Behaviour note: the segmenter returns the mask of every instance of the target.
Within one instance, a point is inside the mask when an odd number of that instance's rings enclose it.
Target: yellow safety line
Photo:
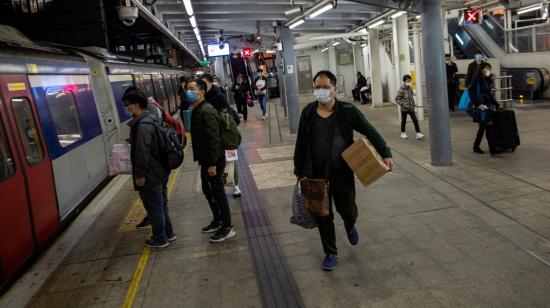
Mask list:
[[[138,288],[142,278],[143,273],[148,262],[151,250],[149,247],[145,246],[135,271],[129,288],[122,307],[125,308],[131,308],[136,296]],[[170,198],[174,189],[181,166],[174,171],[171,175],[167,185],[167,193]],[[134,204],[130,212],[136,207],[137,206],[141,206],[142,209],[141,202],[139,199],[139,197]],[[188,146],[185,146],[184,153],[187,153]],[[131,217],[129,212],[128,217]],[[191,143],[188,141],[188,145]],[[187,137],[190,138],[190,136]]]

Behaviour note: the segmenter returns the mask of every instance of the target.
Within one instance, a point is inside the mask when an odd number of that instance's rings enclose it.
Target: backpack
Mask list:
[[[219,113],[221,121],[221,139],[224,150],[234,150],[238,148],[241,143],[242,139],[241,135],[238,129],[234,118],[230,110],[228,110],[232,108],[230,107],[221,110]]]
[[[187,139],[185,133],[185,129],[183,125],[178,121],[171,116],[168,112],[164,111],[164,108],[159,104],[152,98],[149,98],[148,102],[156,106],[160,111],[164,124],[169,126],[173,128],[180,139],[180,142],[184,148],[187,143]],[[183,122],[183,117],[182,120]]]
[[[163,125],[157,126],[157,133],[159,144],[160,161],[162,166],[167,170],[172,170],[177,168],[183,163],[184,157],[182,141],[180,137],[172,127],[164,123]]]

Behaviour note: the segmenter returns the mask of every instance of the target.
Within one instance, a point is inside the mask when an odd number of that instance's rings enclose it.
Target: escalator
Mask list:
[[[485,32],[482,28],[472,27],[473,26],[480,26],[478,25],[460,26],[459,22],[457,18],[452,18],[447,20],[448,24],[448,31],[449,35],[453,40],[454,53],[457,59],[469,59],[474,58],[475,53],[478,49],[486,58],[494,57],[493,51],[488,48],[486,43],[482,44],[479,41],[488,42],[485,40],[480,40],[480,36],[484,36],[478,32]]]

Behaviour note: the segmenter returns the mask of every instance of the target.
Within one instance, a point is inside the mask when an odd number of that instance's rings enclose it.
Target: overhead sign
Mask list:
[[[466,10],[464,13],[464,18],[465,24],[478,24],[480,21],[479,15],[480,11],[478,10]]]
[[[252,54],[251,48],[244,48],[242,49],[243,55],[243,57],[246,58],[250,58]]]

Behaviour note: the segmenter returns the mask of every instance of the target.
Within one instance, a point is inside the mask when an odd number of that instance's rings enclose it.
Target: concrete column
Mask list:
[[[446,76],[446,69],[444,59],[443,26],[441,12],[441,4],[440,0],[423,0],[422,5],[422,35],[424,57],[431,60],[424,62],[426,84],[427,94],[427,99],[430,114],[429,119],[430,142],[431,152],[431,163],[435,166],[448,166],[452,165],[452,152],[450,134]]]
[[[397,88],[402,82],[402,76],[406,74],[410,74],[411,69],[410,66],[411,61],[410,58],[409,44],[408,25],[407,16],[406,14],[392,20],[393,26],[394,54],[393,52],[395,68],[396,76],[396,82]]]
[[[329,69],[332,73],[336,75],[338,74],[337,70],[336,51],[335,47],[331,46],[330,46],[328,50],[329,65]]]
[[[369,42],[367,47],[369,50],[370,59],[369,60],[371,71],[372,105],[374,107],[383,105],[382,81],[381,76],[380,49],[380,43],[378,35],[378,31],[375,29],[369,29],[369,33],[368,38]]]
[[[414,60],[415,70],[416,92],[416,96],[415,100],[418,108],[417,111],[417,117],[420,122],[424,120],[424,85],[423,67],[422,54],[421,50],[422,46],[421,45],[420,24],[415,24],[413,30],[413,40]]]
[[[364,73],[365,77],[370,77],[372,81],[372,75],[370,61],[370,53],[369,51],[370,49],[368,45],[366,46],[361,48],[362,52],[363,61],[363,65]]]
[[[284,113],[285,117],[288,117],[288,113],[287,106],[285,90],[286,90],[284,76],[283,71],[284,73],[285,67],[283,59],[283,55],[281,51],[277,51],[275,62],[277,67],[277,75],[279,87],[279,93],[280,97],[281,105],[284,109]]]
[[[289,129],[291,134],[297,133],[299,124],[300,110],[298,103],[298,89],[296,61],[292,31],[286,27],[278,26],[277,31],[280,35],[280,39],[284,49],[281,53],[284,64],[284,70],[278,70],[278,74],[283,73],[284,79],[284,83],[283,83],[285,99],[287,105],[289,122]]]

